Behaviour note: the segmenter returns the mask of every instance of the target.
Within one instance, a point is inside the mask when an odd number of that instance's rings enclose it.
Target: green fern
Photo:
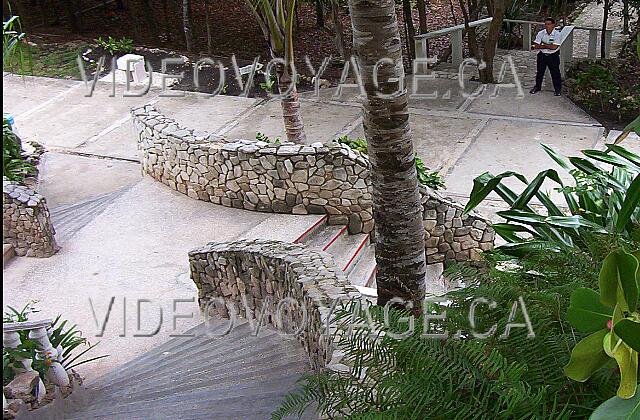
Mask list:
[[[351,367],[348,373],[324,372],[301,379],[299,391],[289,395],[271,418],[280,419],[290,416],[300,416],[312,406],[320,414],[335,418],[370,419],[488,419],[562,419],[585,418],[602,402],[615,394],[618,378],[615,369],[604,369],[585,383],[573,382],[564,375],[562,368],[569,360],[570,350],[581,337],[565,320],[570,294],[577,287],[595,287],[602,255],[610,248],[624,245],[639,248],[639,243],[621,243],[621,239],[613,237],[593,244],[590,252],[576,251],[560,255],[532,254],[508,271],[499,267],[509,257],[496,253],[487,255],[485,266],[464,264],[448,268],[446,275],[462,280],[467,287],[447,294],[447,306],[433,305],[438,313],[447,312],[447,320],[438,325],[433,323],[432,332],[470,330],[468,318],[469,306],[475,297],[487,297],[499,304],[494,310],[480,304],[476,310],[476,318],[482,321],[477,330],[484,331],[494,323],[498,325],[497,334],[486,340],[471,339],[469,334],[463,334],[460,339],[435,340],[421,337],[423,319],[416,319],[415,333],[406,340],[394,340],[388,335],[372,334],[369,329],[356,329],[351,337],[346,333],[337,340],[345,354],[343,363]],[[507,340],[497,338],[504,330],[512,304],[519,296],[523,297],[536,337],[530,340],[523,329],[514,329]],[[356,310],[358,303],[352,302],[337,311],[335,319],[343,332],[350,321],[365,322],[366,314]],[[391,310],[390,330],[401,332],[407,328],[399,319],[409,314],[405,310]],[[370,310],[376,330],[383,330],[383,309],[371,306]]]

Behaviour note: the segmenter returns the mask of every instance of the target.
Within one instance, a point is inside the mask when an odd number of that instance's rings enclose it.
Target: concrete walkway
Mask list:
[[[31,77],[21,78],[6,73],[3,78],[3,111],[13,113],[21,137],[41,143],[47,150],[42,160],[38,188],[53,210],[100,199],[101,205],[78,231],[65,235],[60,253],[48,259],[15,258],[4,270],[3,305],[22,306],[31,299],[39,300],[43,315],[63,314],[95,342],[112,299],[114,304],[97,353],[106,353],[112,356],[82,369],[83,374],[92,378],[167,340],[170,335],[200,322],[194,288],[188,276],[187,251],[210,241],[222,241],[268,234],[292,241],[295,231],[311,224],[314,216],[274,215],[227,208],[193,200],[140,175],[136,141],[129,115],[130,107],[150,102],[182,124],[234,138],[254,138],[258,131],[273,138],[284,136],[279,102],[234,97],[191,94],[178,98],[161,97],[156,90],[141,98],[123,98],[123,86],[116,86],[116,97],[110,97],[112,86],[101,82],[92,97],[85,97],[86,89],[82,82]],[[531,179],[538,171],[555,166],[538,144],[544,141],[563,154],[577,154],[582,149],[602,146],[603,128],[564,97],[554,97],[551,90],[518,98],[516,89],[501,89],[495,98],[493,88],[473,98],[467,95],[479,91],[481,85],[468,81],[462,90],[456,80],[441,78],[419,83],[419,93],[439,92],[435,99],[410,99],[411,123],[415,148],[427,165],[446,175],[447,194],[465,202],[473,184],[473,178],[485,171],[498,172],[517,169]],[[302,94],[302,111],[309,142],[327,141],[340,136],[363,137],[362,120],[356,89],[346,89],[338,99],[335,88],[322,90],[319,99],[311,93]],[[535,59],[519,53],[518,73],[526,81]],[[131,338],[136,333],[149,335],[146,326],[161,324],[156,334]],[[190,318],[177,318],[174,325],[174,313],[194,315]],[[144,331],[136,331],[139,318]],[[489,202],[487,211],[496,211]]]

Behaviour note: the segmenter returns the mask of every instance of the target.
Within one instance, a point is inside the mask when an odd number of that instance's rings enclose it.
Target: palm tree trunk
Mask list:
[[[396,296],[413,302],[415,308],[419,308],[424,294],[426,268],[424,246],[424,228],[422,222],[422,211],[409,120],[407,90],[391,97],[381,98],[376,93],[391,94],[399,89],[399,79],[404,77],[402,61],[402,47],[393,0],[349,0],[355,48],[359,59],[361,74],[367,96],[364,102],[363,123],[370,161],[373,196],[373,212],[376,229],[375,253],[378,268],[376,277],[378,296],[378,304],[383,305]],[[373,68],[380,58],[390,58],[395,65],[381,65],[378,72],[379,88],[373,86]]]
[[[287,140],[296,143],[304,143],[306,140],[300,106],[299,96],[295,84],[283,65],[277,65],[277,73],[279,92],[283,94],[291,89],[288,95],[281,98],[281,103]]]

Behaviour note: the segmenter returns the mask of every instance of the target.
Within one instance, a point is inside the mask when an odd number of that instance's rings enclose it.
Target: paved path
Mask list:
[[[29,299],[37,299],[46,315],[63,314],[94,339],[98,329],[89,299],[101,324],[112,296],[114,307],[99,352],[112,354],[83,372],[92,378],[165,341],[173,331],[173,313],[194,313],[193,318],[178,319],[175,329],[181,331],[199,322],[194,287],[188,277],[187,251],[206,242],[228,240],[268,231],[278,234],[309,223],[305,216],[273,215],[226,208],[193,200],[141,176],[135,136],[129,118],[130,107],[150,102],[182,124],[235,138],[255,138],[257,130],[273,138],[284,136],[279,102],[192,93],[180,98],[160,97],[158,90],[140,98],[123,98],[123,87],[117,85],[115,97],[110,97],[112,86],[101,82],[92,97],[85,97],[86,89],[82,82],[41,78],[21,78],[5,74],[3,78],[3,111],[15,114],[18,130],[24,138],[42,143],[48,151],[42,159],[38,189],[60,216],[71,206],[89,202],[101,204],[72,231],[65,232],[60,253],[48,259],[15,258],[4,270],[3,304],[22,305]],[[538,143],[545,142],[564,154],[577,154],[582,149],[601,146],[604,129],[564,97],[554,97],[550,88],[534,96],[517,97],[517,89],[501,89],[495,97],[493,88],[476,97],[466,97],[481,88],[479,84],[467,81],[462,90],[456,80],[442,78],[418,83],[417,92],[425,94],[438,92],[436,99],[410,99],[411,126],[416,150],[430,168],[439,169],[446,177],[447,193],[463,202],[471,191],[473,178],[484,171],[499,172],[515,169],[530,177],[554,164],[542,151]],[[338,99],[334,88],[322,90],[318,99],[311,93],[302,94],[302,110],[309,142],[326,141],[343,135],[363,137],[361,112],[356,89],[346,89]],[[150,299],[141,309],[142,325],[157,323],[161,307],[164,315],[158,335],[130,339],[137,325],[136,299]],[[529,52],[516,52],[516,67],[527,92],[533,58]],[[282,229],[264,229],[283,225]],[[410,92],[414,82],[408,81]],[[175,304],[174,299],[187,300]]]

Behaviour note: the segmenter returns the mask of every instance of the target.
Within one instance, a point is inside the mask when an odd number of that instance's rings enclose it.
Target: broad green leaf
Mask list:
[[[599,276],[599,283],[601,302],[610,307],[615,307],[616,303],[620,303],[623,309],[634,308],[637,306],[638,293],[638,284],[636,280],[636,275],[638,268],[638,260],[632,255],[620,249],[612,252],[605,258]],[[620,295],[624,298],[625,302],[617,302],[618,292],[620,288]]]
[[[557,243],[547,241],[533,240],[517,243],[508,243],[500,246],[497,248],[506,254],[517,257],[523,257],[532,252],[537,251],[560,252],[561,250]]]
[[[559,165],[564,169],[568,171],[571,169],[569,165],[565,162],[562,156],[560,155],[554,150],[549,146],[541,143],[541,145],[547,154]]]
[[[595,165],[591,162],[585,159],[578,157],[568,157],[569,161],[578,169],[583,172],[587,174],[601,173],[605,172],[602,169]]]
[[[606,234],[608,232],[602,226],[592,222],[579,215],[574,215],[572,216],[549,216],[545,218],[546,222],[554,226],[570,228],[577,228],[581,227],[588,228],[594,232],[598,233],[602,233]]]
[[[618,232],[624,231],[631,218],[632,215],[637,209],[640,204],[640,175],[637,175],[628,188],[625,199],[619,212],[616,224],[616,228]]]
[[[561,184],[559,177],[556,171],[552,169],[548,169],[539,173],[528,185],[512,206],[512,209],[523,209],[525,205],[527,205],[533,197],[537,195],[540,189],[546,178],[553,179],[556,183]]]
[[[509,242],[518,243],[525,241],[520,237],[515,233],[527,233],[535,237],[537,234],[526,227],[522,225],[511,224],[507,223],[497,223],[492,225],[492,226],[496,233]]]
[[[607,148],[640,168],[640,156],[636,154],[629,151],[623,147],[618,145],[612,144],[606,144]]]
[[[635,397],[628,399],[623,399],[616,396],[609,399],[596,408],[589,418],[589,420],[636,420],[640,418],[640,392],[636,392]]]
[[[628,166],[628,162],[618,157],[599,150],[582,150],[582,153],[588,157],[611,165],[617,166],[624,167]]]
[[[578,288],[571,294],[570,303],[567,313],[567,320],[578,330],[585,333],[592,333],[607,328],[607,322],[611,320],[612,310],[601,303],[599,294],[595,291],[587,288]]]
[[[633,397],[636,394],[638,374],[638,352],[634,351],[621,340],[614,335],[610,333],[605,336],[603,343],[607,354],[611,354],[616,361],[620,371],[620,383],[617,392],[618,397],[626,399]]]
[[[630,347],[637,352],[640,352],[640,323],[634,321],[630,319],[623,319],[615,324],[614,328],[615,334],[619,337]]]
[[[634,132],[640,136],[640,115],[635,119],[634,119],[630,124],[626,126],[621,134],[615,139],[614,143],[617,144],[621,142],[632,132]],[[638,43],[638,47],[640,48],[640,43]]]
[[[487,172],[485,172],[474,179],[474,184],[469,201],[465,207],[464,214],[466,214],[472,210],[486,198],[496,187],[500,183],[502,179],[515,175],[515,172],[505,172],[496,176],[494,176]]]
[[[575,346],[572,351],[569,363],[564,367],[564,371],[567,376],[572,379],[579,382],[585,382],[595,372],[606,364],[610,360],[605,352],[603,346],[603,341],[608,332],[606,328],[586,337]]]
[[[512,221],[529,224],[545,224],[545,216],[542,216],[533,212],[525,211],[523,210],[513,209],[509,210],[497,212],[497,214],[507,220]]]

